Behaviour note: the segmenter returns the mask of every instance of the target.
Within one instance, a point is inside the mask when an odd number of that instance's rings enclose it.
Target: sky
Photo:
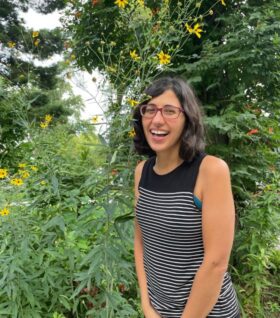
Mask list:
[[[104,97],[99,89],[98,91],[97,82],[92,81],[92,78],[100,79],[100,75],[96,71],[91,74],[84,72],[80,71],[75,73],[70,80],[69,80],[72,86],[73,92],[76,95],[80,95],[84,101],[85,107],[84,111],[82,111],[81,116],[82,119],[89,119],[96,115],[102,117],[103,113],[102,108],[102,104]],[[30,9],[25,13],[21,12],[20,15],[24,20],[26,26],[37,31],[41,29],[53,29],[61,26],[59,19],[61,14],[57,11],[50,14],[42,14],[38,13],[32,9]],[[54,61],[56,61],[63,58],[59,56],[55,56]],[[53,63],[51,59],[50,61],[46,61],[45,65]]]

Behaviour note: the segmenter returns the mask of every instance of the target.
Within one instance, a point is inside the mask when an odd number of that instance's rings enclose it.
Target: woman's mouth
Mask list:
[[[163,130],[152,130],[154,129],[150,130],[151,134],[154,136],[160,137],[164,137],[168,135],[168,132]]]

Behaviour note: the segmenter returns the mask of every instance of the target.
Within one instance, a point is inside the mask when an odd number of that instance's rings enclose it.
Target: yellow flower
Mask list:
[[[8,170],[6,169],[1,168],[0,171],[0,179],[3,179],[7,177],[8,175]]]
[[[75,60],[76,57],[75,54],[71,54],[70,58],[71,60]]]
[[[50,123],[52,120],[53,116],[49,114],[45,115],[45,121],[46,123]]]
[[[134,129],[131,130],[131,132],[130,130],[128,134],[130,138],[133,138],[136,134]]]
[[[170,55],[165,53],[162,51],[158,54],[157,54],[159,61],[160,64],[169,64],[171,59],[171,56]]]
[[[34,42],[34,44],[37,48],[40,42],[40,39],[36,39]]]
[[[42,180],[44,181],[42,181],[39,183],[43,186],[44,185],[46,185],[46,181]]]
[[[98,123],[99,119],[99,116],[97,115],[95,116],[93,116],[92,121],[94,124]]]
[[[225,6],[226,6],[225,0],[220,0],[222,5]]]
[[[190,34],[194,34],[199,38],[201,38],[201,34],[200,33],[204,31],[201,29],[201,25],[198,23],[197,22],[193,28],[186,23],[185,26]]]
[[[38,172],[38,167],[34,166],[31,166],[31,169],[36,172],[37,170]]]
[[[10,181],[10,182],[12,185],[19,186],[23,185],[23,180],[19,178],[15,178]]]
[[[11,41],[10,41],[7,43],[9,48],[14,48],[16,44],[15,42]]]
[[[128,4],[128,0],[116,0],[114,3],[119,7],[123,9],[124,9],[127,4]]]
[[[39,32],[37,31],[33,31],[32,33],[32,37],[35,38],[39,36]]]
[[[131,107],[134,107],[139,104],[139,102],[135,100],[132,99],[128,99],[128,103],[129,103]]]
[[[6,216],[10,214],[10,213],[9,209],[5,207],[5,208],[0,211],[1,216]]]
[[[139,55],[136,53],[136,50],[132,50],[134,51],[130,51],[130,57],[134,60],[136,61],[140,59]]]
[[[144,7],[144,0],[139,0],[137,1],[140,6]]]
[[[22,169],[26,167],[26,164],[24,163],[19,163],[18,166],[21,170]]]
[[[48,123],[46,122],[41,122],[40,125],[41,128],[44,129],[48,127]]]
[[[19,171],[20,174],[23,179],[28,178],[30,175],[31,174],[27,171]]]

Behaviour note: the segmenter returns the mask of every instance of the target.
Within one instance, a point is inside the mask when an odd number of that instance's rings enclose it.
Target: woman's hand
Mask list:
[[[161,317],[154,308],[150,305],[146,306],[144,309],[143,307],[143,311],[145,318],[161,318]]]

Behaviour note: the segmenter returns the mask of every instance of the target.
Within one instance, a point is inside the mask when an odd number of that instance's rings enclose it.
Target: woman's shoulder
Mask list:
[[[202,161],[201,163],[200,170],[201,174],[203,174],[205,178],[206,177],[210,178],[214,178],[218,176],[225,176],[229,175],[229,168],[227,163],[222,159],[212,155],[206,155]]]
[[[135,178],[139,178],[141,176],[144,165],[147,160],[142,160],[138,162],[135,168]]]

